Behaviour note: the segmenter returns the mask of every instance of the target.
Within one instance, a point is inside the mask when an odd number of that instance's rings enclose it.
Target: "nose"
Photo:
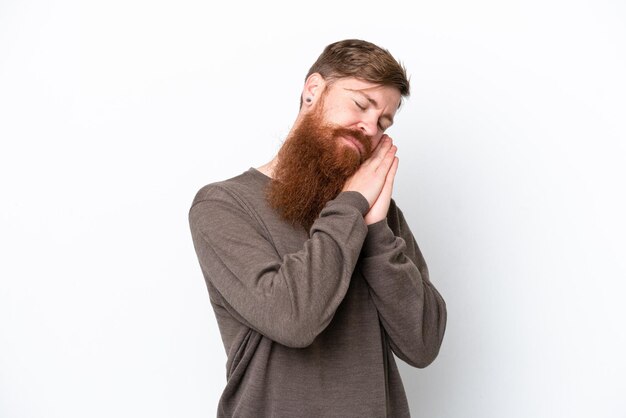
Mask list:
[[[378,128],[377,121],[372,118],[364,118],[358,123],[358,128],[362,130],[365,134],[369,136],[374,137],[378,134]]]

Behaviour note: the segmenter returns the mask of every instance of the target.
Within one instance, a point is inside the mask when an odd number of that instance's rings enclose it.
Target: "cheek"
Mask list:
[[[380,134],[375,136],[372,138],[372,150],[376,148],[380,142],[382,138],[382,136],[384,135]]]
[[[352,112],[344,108],[336,107],[330,107],[330,106],[324,109],[324,117],[326,121],[332,124],[339,126],[348,128],[352,127],[356,127],[356,125],[360,120],[356,112]]]

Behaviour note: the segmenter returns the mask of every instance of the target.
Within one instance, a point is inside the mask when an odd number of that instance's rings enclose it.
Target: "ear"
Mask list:
[[[324,78],[318,73],[313,73],[308,76],[305,82],[302,94],[302,103],[305,105],[310,106],[316,102],[321,93],[326,87],[326,82]]]

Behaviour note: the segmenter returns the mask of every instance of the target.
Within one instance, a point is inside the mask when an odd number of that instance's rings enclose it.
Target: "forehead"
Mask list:
[[[374,83],[352,77],[345,77],[336,80],[331,84],[329,93],[332,91],[339,94],[344,93],[349,93],[364,94],[374,99],[378,105],[383,107],[393,112],[400,106],[401,96],[399,89],[392,86],[388,86]]]

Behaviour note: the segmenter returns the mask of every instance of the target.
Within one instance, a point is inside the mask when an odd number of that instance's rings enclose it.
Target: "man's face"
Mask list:
[[[361,132],[366,136],[370,137],[370,150],[374,149],[380,141],[384,133],[392,124],[401,99],[400,91],[394,87],[375,84],[349,77],[337,80],[325,89],[323,100],[322,107],[321,116],[323,123],[342,128]],[[366,148],[357,144],[361,155],[361,163],[370,156],[363,154]],[[353,142],[346,138],[340,138],[344,145],[354,148]]]
[[[335,197],[342,189],[346,181],[372,153],[373,149],[378,145],[384,132],[393,122],[393,118],[400,102],[400,92],[396,88],[377,85],[351,78],[344,78],[311,91],[318,96],[311,104],[305,104],[299,119],[279,151],[273,179],[268,190],[268,201],[285,219],[309,229],[327,202]]]

